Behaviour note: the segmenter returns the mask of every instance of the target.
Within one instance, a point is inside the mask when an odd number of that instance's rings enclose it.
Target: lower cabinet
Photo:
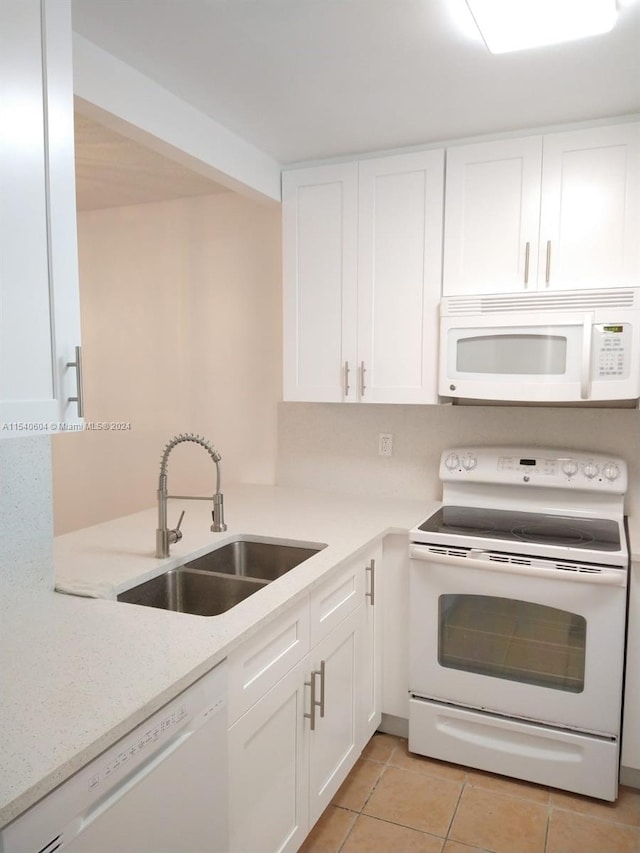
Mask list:
[[[309,764],[309,732],[304,713],[309,707],[309,688],[304,685],[309,673],[307,658],[280,680],[272,689],[230,728],[228,745],[229,755],[230,853],[266,853],[270,851],[296,851],[301,845],[309,829],[308,770]]]
[[[272,661],[281,660],[287,636],[286,649],[292,649],[295,624],[299,639],[297,646],[301,653],[308,647],[299,633],[308,625],[311,648],[229,727],[230,853],[271,853],[297,850],[352,768],[380,719],[379,660],[381,619],[375,619],[375,567],[380,568],[381,548],[362,557],[353,560],[314,591],[306,604],[311,617],[306,623],[299,603],[233,653],[229,659],[230,671],[258,673],[253,662],[260,661],[259,674],[277,671]],[[230,697],[230,708],[243,708]]]
[[[309,722],[309,825],[313,826],[327,806],[359,756],[362,748],[359,729],[362,712],[359,676],[362,670],[363,618],[365,605],[361,605],[313,649],[311,678],[319,682],[320,692],[314,691],[317,703],[311,711],[312,717]]]

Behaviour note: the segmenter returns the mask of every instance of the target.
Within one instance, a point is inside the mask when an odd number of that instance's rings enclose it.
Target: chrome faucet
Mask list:
[[[156,531],[156,557],[161,558],[170,556],[170,545],[178,541],[183,537],[180,528],[184,514],[183,510],[175,529],[168,529],[167,522],[167,499],[194,500],[211,500],[207,497],[191,496],[169,495],[167,489],[167,473],[168,457],[175,446],[183,442],[193,442],[203,447],[212,459],[216,466],[216,489],[212,498],[213,504],[211,532],[224,532],[227,528],[224,519],[223,496],[220,490],[220,466],[221,456],[206,438],[190,433],[176,435],[165,447],[162,456],[157,494],[158,502],[158,527]]]

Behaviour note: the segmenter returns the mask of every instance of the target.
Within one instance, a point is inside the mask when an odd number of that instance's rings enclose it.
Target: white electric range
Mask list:
[[[544,448],[471,447],[448,450],[442,456],[443,506],[410,532],[410,692],[409,749],[414,752],[610,800],[617,794],[629,559],[624,514],[627,473],[624,460],[599,454]]]

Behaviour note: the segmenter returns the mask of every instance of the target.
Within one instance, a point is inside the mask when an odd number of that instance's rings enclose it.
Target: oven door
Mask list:
[[[618,734],[620,719],[626,604],[626,571],[616,568],[582,572],[557,569],[553,560],[538,560],[534,567],[501,562],[506,556],[477,551],[434,554],[428,546],[412,544],[410,575],[410,692],[414,695],[510,716],[610,736]]]

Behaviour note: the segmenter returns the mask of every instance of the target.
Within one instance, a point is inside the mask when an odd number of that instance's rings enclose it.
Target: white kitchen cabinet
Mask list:
[[[640,252],[637,235],[640,224],[640,124],[631,123],[453,147],[447,151],[443,295],[507,292],[542,289],[571,289],[637,286],[640,276]]]
[[[630,123],[548,135],[544,137],[538,278],[539,286],[547,286],[551,289],[568,289],[639,286],[640,280],[640,123]]]
[[[76,349],[80,344],[80,324],[76,234],[71,21],[70,0],[4,0],[0,6],[0,52],[3,61],[0,76],[0,181],[3,190],[0,196],[0,418],[0,436],[55,432],[60,422],[79,428],[78,403],[68,399],[78,396],[79,371],[76,365]]]
[[[294,853],[301,845],[309,830],[308,765],[309,760],[308,723],[304,715],[309,706],[309,689],[304,683],[309,677],[309,661],[307,657],[286,675],[259,701],[229,729],[229,807],[230,853],[269,852]]]
[[[542,152],[542,137],[527,137],[453,147],[447,150],[447,167],[445,213],[443,294],[498,292],[518,290],[528,285],[535,286],[540,208],[540,183]]]
[[[382,551],[380,545],[348,563],[313,590],[308,598],[289,609],[229,655],[229,779],[230,849],[236,853],[297,850],[354,765],[379,718],[381,621],[371,613],[377,605],[370,603],[371,582],[367,568],[374,559],[379,569],[377,591],[380,596],[380,558]],[[309,642],[310,650],[302,656]]]
[[[383,611],[382,606],[386,595],[384,574],[382,570],[382,548],[378,548],[374,553],[369,553],[365,562],[365,592],[362,676],[360,692],[362,705],[361,719],[362,723],[361,738],[362,749],[380,725],[382,718],[383,652]]]
[[[286,172],[283,177],[284,379],[285,400],[332,402],[419,403],[436,402],[436,320],[440,293],[444,154],[442,149]]]
[[[283,172],[283,318],[284,400],[335,402],[354,399],[355,388],[349,372],[355,372],[357,305],[356,298],[357,258],[357,162]]]
[[[318,701],[322,704],[316,706],[314,731],[309,730],[309,826],[313,826],[327,806],[355,763],[362,749],[361,737],[362,705],[361,683],[364,604],[361,604],[313,650],[310,657],[312,677],[319,683]]]

